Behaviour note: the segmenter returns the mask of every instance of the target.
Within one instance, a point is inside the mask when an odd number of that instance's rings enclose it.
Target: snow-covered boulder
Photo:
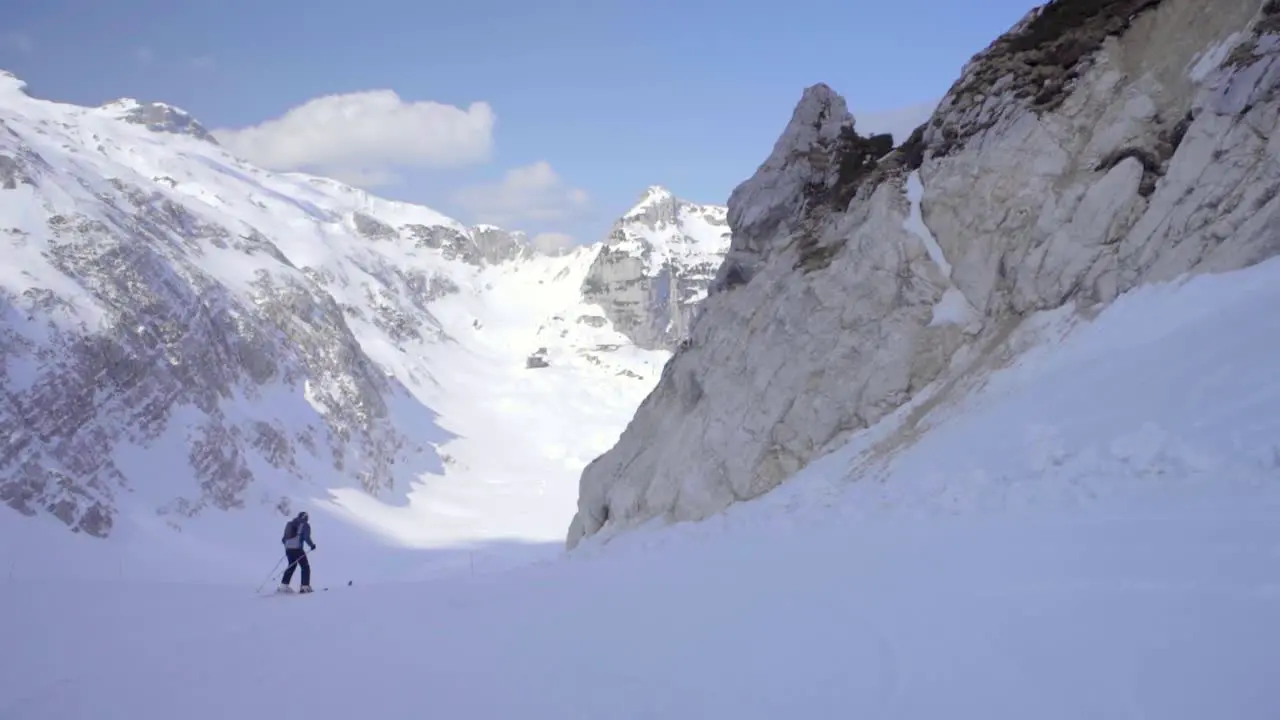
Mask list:
[[[1272,0],[1126,0],[1111,3],[1063,0],[1039,7],[968,63],[927,124],[893,148],[885,137],[861,137],[843,99],[823,84],[808,88],[768,159],[729,198],[732,243],[692,332],[613,449],[590,464],[581,477],[578,512],[568,530],[568,546],[606,528],[612,533],[656,517],[693,521],[770,490],[819,455],[930,389],[936,394],[1007,359],[1006,337],[1026,313],[1074,301],[1084,306],[1108,302],[1132,287],[1186,273],[1238,269],[1280,252],[1280,139],[1275,132],[1280,111],[1280,4]]]

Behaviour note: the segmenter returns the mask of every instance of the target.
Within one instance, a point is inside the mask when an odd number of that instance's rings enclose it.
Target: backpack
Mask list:
[[[298,524],[297,517],[288,521],[286,524],[282,541],[286,541],[294,537],[298,534]]]

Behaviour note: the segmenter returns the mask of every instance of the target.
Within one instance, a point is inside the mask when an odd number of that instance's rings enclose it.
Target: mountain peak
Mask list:
[[[662,186],[658,185],[651,185],[643,192],[638,203],[643,204],[647,202],[660,201],[672,198],[673,194],[669,190]]]
[[[0,70],[0,92],[17,92],[25,94],[26,83],[15,75],[8,71]]]
[[[650,185],[641,195],[637,203],[623,215],[623,220],[631,220],[645,218],[651,221],[658,221],[664,218],[668,221],[672,221],[679,207],[683,202],[668,190],[660,185]]]
[[[641,348],[673,350],[689,333],[697,306],[706,295],[706,289],[729,245],[730,235],[726,220],[727,209],[719,206],[705,206],[682,200],[663,187],[652,185],[644,191],[639,202],[614,224],[584,283],[584,298],[599,305],[614,327]]]
[[[214,138],[191,114],[180,108],[160,102],[143,103],[133,98],[121,98],[100,106],[101,110],[123,121],[144,126],[153,131],[192,136],[214,144],[218,144]]]

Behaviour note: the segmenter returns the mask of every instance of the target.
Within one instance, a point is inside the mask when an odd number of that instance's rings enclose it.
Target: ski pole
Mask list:
[[[292,562],[291,562],[284,572],[288,572],[298,561],[296,560]],[[298,557],[300,561],[303,557],[307,557],[307,552],[304,552],[302,556]],[[313,548],[310,552],[313,553],[317,550]],[[275,576],[274,573],[274,569],[273,571],[272,578],[276,577]],[[277,563],[277,568],[279,564],[280,563]],[[283,557],[282,560],[284,559]],[[265,582],[264,585],[266,584]]]
[[[268,576],[258,588],[255,592],[260,594],[262,590],[275,576],[275,574],[281,563],[287,558],[281,557],[270,572]]]

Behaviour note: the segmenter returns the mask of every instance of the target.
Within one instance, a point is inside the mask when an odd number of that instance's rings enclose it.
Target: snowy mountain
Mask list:
[[[1,480],[19,463],[66,464],[62,483],[36,471],[35,489],[98,492],[73,481],[102,464],[91,443],[104,443],[137,492],[115,490],[110,542],[71,532],[50,515],[0,514],[0,641],[13,661],[0,668],[2,718],[463,717],[1046,719],[1274,720],[1280,701],[1280,587],[1276,574],[1280,533],[1280,241],[1280,123],[1280,5],[1274,0],[1060,0],[1038,9],[972,61],[931,120],[907,140],[859,136],[842,99],[823,85],[808,89],[771,155],[730,200],[731,246],[675,355],[635,347],[583,293],[600,248],[550,258],[529,253],[517,237],[375,198],[325,179],[258,172],[189,133],[156,132],[105,113],[0,95],[0,228],[5,234]],[[316,510],[315,594],[277,595],[279,514],[198,512],[174,530],[154,521],[153,502],[199,493],[179,452],[222,446],[255,474],[241,494],[251,508],[284,491]],[[365,493],[359,472],[382,451],[394,484],[439,460],[417,485]],[[303,444],[244,443],[257,424],[309,430],[317,451]],[[587,465],[568,543],[546,531],[574,498],[561,479]],[[634,312],[662,307],[648,289],[622,297]],[[305,481],[270,465],[274,456],[306,468]],[[339,469],[321,440],[349,448]],[[628,327],[666,328],[658,313]],[[200,441],[219,422],[221,446]],[[386,537],[370,544],[350,527]]]
[[[931,118],[908,138],[862,137],[842,98],[824,84],[808,87],[768,158],[730,197],[728,219],[734,238],[688,342],[680,347],[614,448],[587,467],[580,482],[579,510],[568,532],[568,546],[604,529],[607,536],[654,518],[694,521],[771,490],[816,459],[871,428],[886,437],[845,470],[850,479],[868,479],[876,467],[920,440],[931,413],[965,403],[966,393],[1032,346],[1054,342],[1054,332],[1031,333],[1044,313],[1065,312],[1082,321],[1136,287],[1196,274],[1245,268],[1280,252],[1280,148],[1275,131],[1280,114],[1280,3],[1260,0],[1137,0],[1097,4],[1064,0],[1039,7],[968,63]]]
[[[573,513],[576,472],[611,444],[670,353],[638,347],[610,321],[630,298],[597,286],[605,246],[599,244],[552,257],[537,251],[524,234],[490,226],[469,227],[427,208],[382,199],[326,178],[265,172],[230,155],[185,111],[122,99],[94,109],[29,98],[21,81],[5,73],[0,87],[0,315],[0,499],[25,516],[50,514],[71,530],[96,537],[145,538],[157,515],[174,530],[205,524],[260,528],[303,507],[325,507],[355,526],[402,544],[428,544],[468,538],[556,536]],[[669,228],[665,217],[623,219],[618,234],[648,226],[646,256],[677,258],[663,267],[688,267],[689,250],[664,244],[686,225],[700,232],[692,207],[671,201],[681,223]],[[627,331],[674,324],[665,305],[631,315]],[[257,509],[238,519],[208,517],[210,510]],[[716,252],[702,235],[698,252]],[[687,318],[690,295],[676,314]],[[549,408],[562,422],[544,423]],[[712,260],[700,255],[702,276]]]
[[[616,329],[625,334],[640,347],[672,351],[688,337],[695,312],[728,248],[730,236],[726,218],[728,208],[695,204],[677,198],[660,185],[646,189],[638,204],[616,222],[588,274],[583,294],[589,301],[599,304]]]

